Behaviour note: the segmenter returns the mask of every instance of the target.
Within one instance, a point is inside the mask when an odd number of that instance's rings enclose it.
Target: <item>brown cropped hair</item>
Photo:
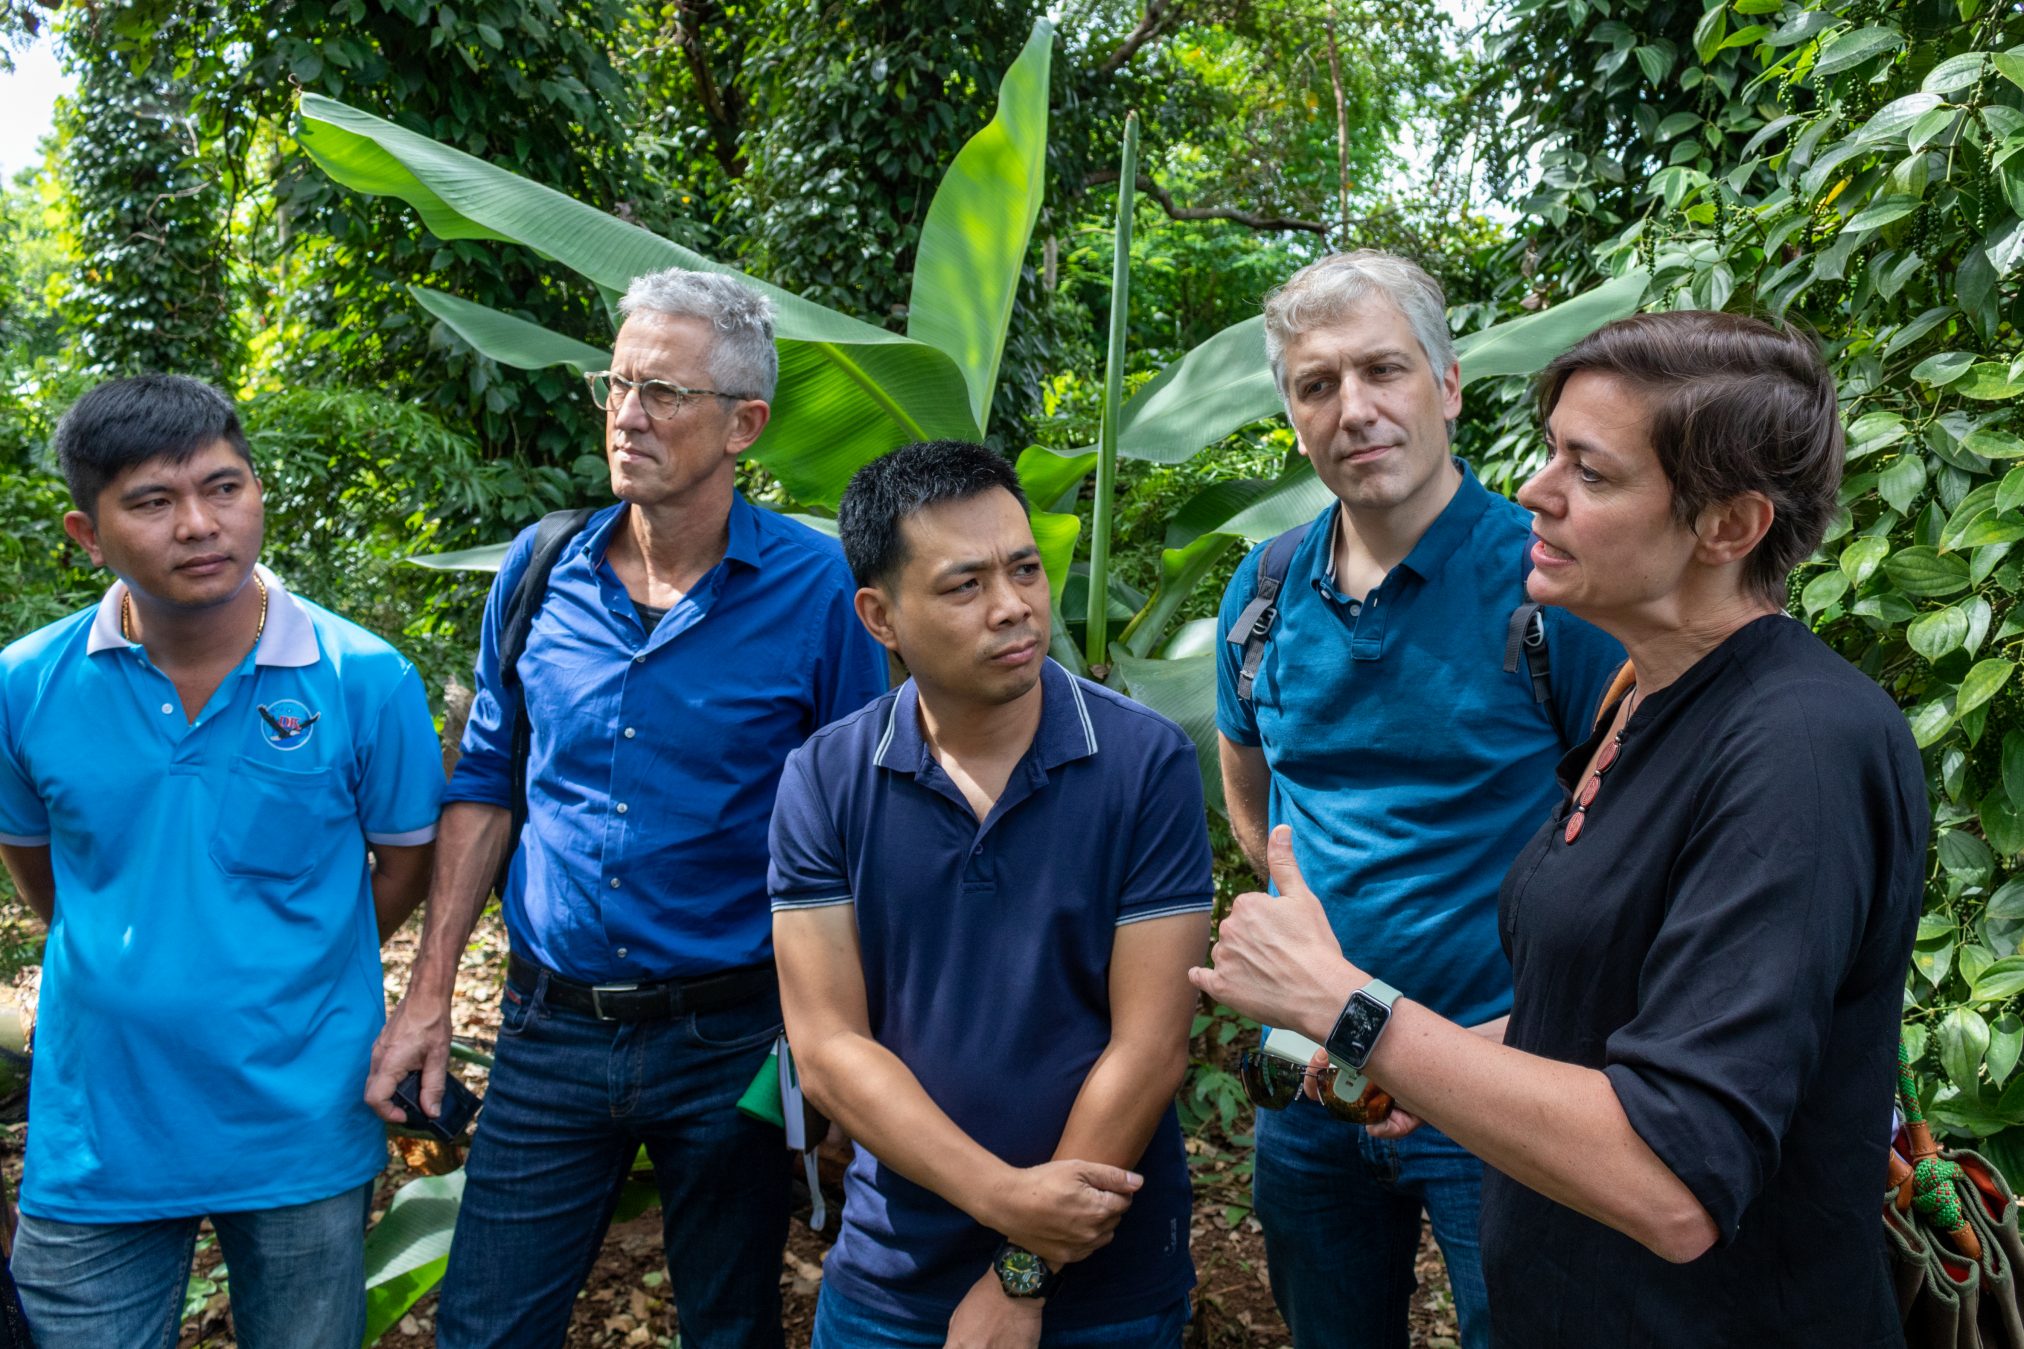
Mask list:
[[[1542,426],[1555,407],[1569,378],[1582,370],[1609,374],[1629,386],[1646,405],[1651,442],[1672,489],[1673,517],[1690,527],[1702,509],[1752,491],[1766,495],[1775,509],[1772,525],[1745,562],[1744,586],[1782,606],[1787,602],[1787,578],[1819,545],[1837,510],[1845,445],[1835,384],[1814,340],[1796,331],[1749,317],[1700,310],[1637,315],[1604,326],[1549,364],[1538,379],[1537,406]]]

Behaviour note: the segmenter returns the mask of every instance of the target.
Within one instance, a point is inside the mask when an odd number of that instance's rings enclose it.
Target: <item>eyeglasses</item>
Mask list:
[[[608,370],[587,373],[586,378],[593,403],[601,410],[609,410],[614,396],[621,405],[627,393],[637,391],[646,414],[654,420],[669,420],[679,415],[692,399],[707,396],[734,401],[742,401],[757,397],[753,395],[683,387],[661,380],[632,381]]]
[[[1240,1057],[1238,1075],[1248,1098],[1258,1109],[1283,1110],[1301,1093],[1305,1078],[1315,1077],[1321,1104],[1336,1118],[1352,1123],[1369,1124],[1383,1120],[1391,1112],[1392,1098],[1367,1077],[1357,1076],[1346,1084],[1333,1063],[1317,1070],[1262,1049],[1244,1052]],[[1338,1094],[1339,1085],[1358,1093],[1348,1098]]]

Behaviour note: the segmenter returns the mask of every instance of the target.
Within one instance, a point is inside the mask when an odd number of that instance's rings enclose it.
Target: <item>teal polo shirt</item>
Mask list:
[[[295,596],[262,567],[270,601],[262,640],[189,723],[169,679],[120,634],[121,582],[94,608],[49,625],[0,651],[0,843],[50,847],[56,893],[41,982],[21,1209],[39,1218],[103,1224],[276,1207],[326,1198],[371,1179],[386,1163],[383,1125],[362,1102],[362,1085],[385,1005],[366,848],[432,841],[444,782],[440,750],[419,675],[396,650],[363,629]]]
[[[1565,751],[1585,740],[1601,695],[1625,656],[1615,640],[1562,610],[1545,613],[1552,698],[1536,703],[1525,668],[1504,670],[1504,650],[1511,611],[1525,599],[1530,513],[1485,488],[1458,459],[1463,481],[1408,555],[1366,596],[1352,598],[1338,587],[1334,568],[1335,504],[1320,515],[1291,557],[1275,624],[1248,705],[1235,696],[1240,653],[1223,638],[1256,591],[1262,547],[1240,564],[1225,595],[1218,624],[1218,729],[1234,743],[1261,747],[1271,773],[1269,820],[1292,825],[1296,858],[1349,959],[1434,1011],[1471,1026],[1504,1015],[1512,1006],[1512,978],[1497,926],[1497,896],[1505,871],[1561,796],[1554,769]]]

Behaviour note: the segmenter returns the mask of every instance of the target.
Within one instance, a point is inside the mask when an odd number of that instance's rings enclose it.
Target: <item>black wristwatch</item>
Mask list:
[[[1390,1017],[1393,1005],[1399,994],[1397,989],[1374,979],[1350,995],[1325,1046],[1331,1058],[1361,1073]]]
[[[1007,1240],[1000,1245],[993,1259],[993,1268],[1006,1295],[1016,1299],[1041,1299],[1053,1295],[1062,1280],[1062,1272],[1050,1268],[1043,1258]]]

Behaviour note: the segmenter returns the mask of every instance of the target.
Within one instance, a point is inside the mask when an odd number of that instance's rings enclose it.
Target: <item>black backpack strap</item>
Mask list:
[[[1277,601],[1290,567],[1291,558],[1312,527],[1311,521],[1278,535],[1267,544],[1256,575],[1257,584],[1252,598],[1240,612],[1225,640],[1241,650],[1241,663],[1237,686],[1239,700],[1252,702],[1254,682],[1278,613]]]
[[[1558,707],[1551,702],[1550,665],[1543,605],[1525,598],[1515,607],[1508,619],[1504,655],[1504,671],[1515,674],[1523,660],[1535,703],[1544,705],[1562,743],[1566,743],[1565,730],[1559,725]],[[1521,570],[1521,596],[1525,593],[1523,585],[1531,570],[1530,541],[1529,536]]]
[[[1503,669],[1508,673],[1517,673],[1522,658],[1529,676],[1535,703],[1546,703],[1550,696],[1550,671],[1548,662],[1542,604],[1528,600],[1515,607],[1508,619]]]
[[[522,696],[518,696],[519,678],[516,665],[525,649],[532,624],[545,599],[550,577],[564,550],[596,512],[593,507],[550,512],[537,523],[529,559],[508,600],[499,640],[500,703],[503,709],[509,705],[507,693],[515,693],[510,703],[513,709],[511,822],[506,848],[495,881],[495,892],[502,897],[512,860],[527,814],[527,771],[531,745],[531,732]]]

